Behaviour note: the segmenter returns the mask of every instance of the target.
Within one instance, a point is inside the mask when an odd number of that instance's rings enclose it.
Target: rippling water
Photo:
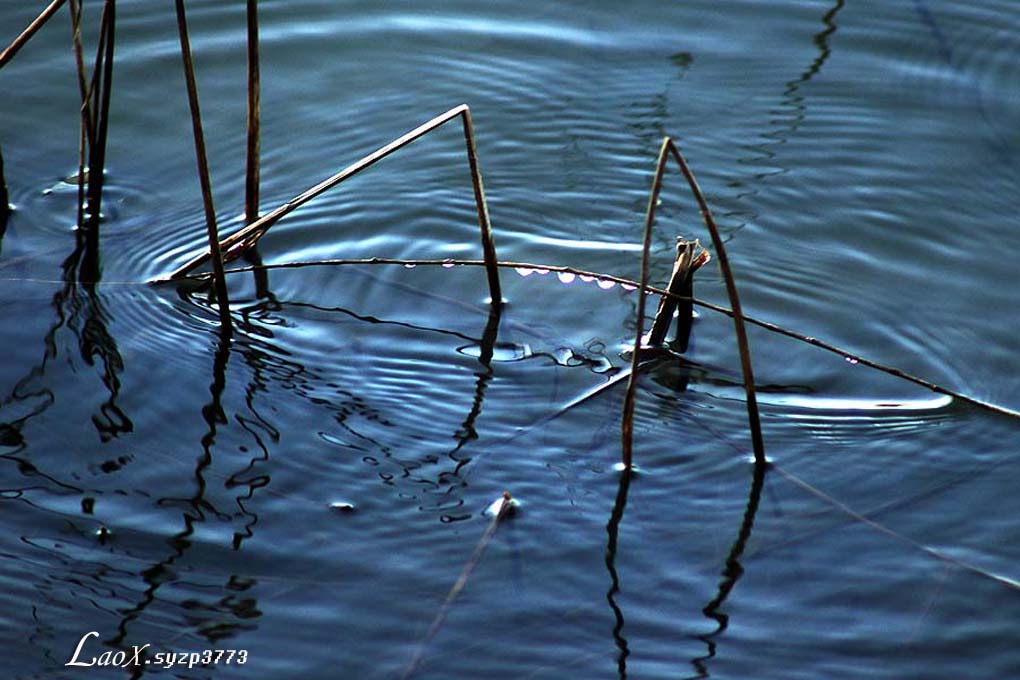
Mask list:
[[[183,263],[206,239],[172,8],[120,2],[98,284],[74,284],[78,106],[66,8],[0,73],[0,148],[14,212],[0,235],[4,360],[0,367],[0,649],[13,677],[398,678],[424,642],[418,678],[818,678],[1013,677],[1020,662],[1013,640],[1019,611],[1015,423],[762,329],[750,329],[767,449],[776,464],[762,479],[753,476],[739,368],[729,319],[702,310],[685,360],[656,359],[641,377],[635,424],[639,474],[627,485],[617,471],[622,384],[585,396],[620,372],[634,328],[636,294],[617,286],[504,270],[505,311],[491,316],[479,268],[323,267],[271,271],[266,293],[240,277],[231,283],[234,339],[220,340],[216,312],[204,296],[145,283]],[[637,277],[641,219],[662,135],[676,138],[701,182],[725,236],[747,312],[993,403],[1020,407],[1014,362],[1020,173],[1020,18],[1013,0],[860,2],[521,3],[331,3],[312,1],[262,4],[262,209],[268,210],[423,121],[464,101],[471,105],[499,256]],[[285,218],[259,245],[266,263],[333,257],[478,258],[475,213],[460,132],[448,125]],[[188,4],[217,206],[223,229],[238,226],[244,196],[244,3]],[[147,653],[247,649],[247,663],[166,670],[64,667],[85,633],[97,631],[82,657],[150,644]],[[678,175],[670,171],[659,212],[652,278],[668,278],[674,235],[708,237]],[[519,500],[450,607],[442,605],[490,522],[484,511],[506,489]],[[0,11],[3,43],[35,17],[32,3],[7,3]],[[697,295],[725,305],[723,283],[714,265],[698,273]],[[88,2],[85,35],[91,52],[100,8]]]

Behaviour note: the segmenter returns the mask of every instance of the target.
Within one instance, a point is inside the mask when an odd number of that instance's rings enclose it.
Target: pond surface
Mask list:
[[[419,652],[414,678],[1015,678],[1020,522],[1018,423],[757,327],[750,332],[770,470],[756,481],[731,320],[701,309],[685,359],[663,358],[641,373],[634,436],[639,475],[620,483],[621,383],[559,411],[627,366],[620,354],[634,338],[636,292],[503,270],[504,311],[490,317],[483,271],[474,267],[313,267],[269,272],[269,296],[240,275],[230,279],[235,335],[225,343],[209,298],[145,283],[179,266],[207,242],[172,5],[119,2],[99,283],[81,286],[65,266],[74,252],[79,105],[66,8],[0,73],[0,143],[13,212],[0,241],[0,522],[0,652],[9,678],[399,678]],[[1020,407],[1015,361],[1020,207],[1020,17],[1014,0],[728,1],[600,3],[386,3],[262,2],[262,210],[267,211],[418,124],[464,101],[471,106],[499,257],[638,277],[642,217],[661,138],[672,134],[685,153],[722,228],[746,312],[997,405]],[[448,125],[284,218],[259,244],[267,264],[331,258],[479,258],[477,225],[460,130]],[[244,3],[188,3],[217,210],[224,233],[238,227],[243,205],[245,118]],[[679,173],[669,169],[653,244],[652,280],[668,279],[675,235],[709,239]],[[247,663],[167,668],[64,667],[89,631],[82,658],[148,645],[145,655],[246,649]],[[500,525],[455,602],[443,604],[491,521],[484,511],[505,489],[521,503]],[[43,3],[3,3],[4,44],[33,19]],[[728,305],[716,264],[698,272],[697,296]],[[86,2],[86,49],[94,50],[100,3]]]

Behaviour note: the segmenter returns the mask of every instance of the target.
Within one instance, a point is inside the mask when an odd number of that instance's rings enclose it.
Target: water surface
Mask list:
[[[522,504],[500,528],[432,641],[415,678],[819,678],[1012,677],[1020,663],[1013,640],[1020,595],[993,575],[1017,580],[1016,423],[758,328],[750,331],[768,453],[778,466],[755,480],[731,322],[703,309],[686,359],[656,361],[639,382],[635,456],[643,471],[626,485],[617,471],[621,385],[550,417],[625,366],[620,353],[633,338],[636,294],[618,287],[503,271],[505,310],[492,317],[482,270],[465,267],[318,267],[270,272],[268,296],[240,276],[231,282],[235,336],[224,343],[208,298],[145,283],[181,264],[206,241],[172,9],[120,2],[99,282],[74,284],[75,219],[78,107],[66,9],[1,72],[0,141],[14,212],[0,240],[4,360],[0,369],[0,649],[13,677],[400,678],[490,521],[483,511],[506,489]],[[1011,1],[804,2],[570,3],[329,3],[262,3],[263,210],[268,210],[416,125],[464,101],[471,106],[499,256],[637,277],[641,223],[660,140],[672,134],[688,158],[722,227],[747,312],[999,405],[1020,406],[1014,362],[1016,303],[1020,17]],[[476,258],[481,255],[460,131],[449,125],[293,213],[260,242],[268,263],[336,257]],[[220,227],[238,226],[244,191],[244,5],[188,3]],[[150,653],[245,648],[247,664],[186,669],[65,668],[79,638],[96,630],[93,654],[151,644]],[[668,175],[655,236],[652,278],[668,278],[675,235],[708,239],[678,173]],[[725,290],[715,265],[698,273],[697,295],[725,305]],[[6,41],[38,11],[12,2],[0,10]],[[88,2],[86,34],[90,50],[100,7]]]

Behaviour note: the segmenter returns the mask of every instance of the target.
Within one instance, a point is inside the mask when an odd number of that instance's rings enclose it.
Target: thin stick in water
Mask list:
[[[648,346],[657,347],[663,344],[674,316],[678,318],[678,328],[673,345],[680,354],[687,351],[692,322],[693,306],[693,273],[710,259],[706,250],[697,254],[700,244],[696,241],[691,242],[683,239],[677,239],[677,254],[667,291],[673,294],[687,299],[683,302],[671,296],[662,296],[650,331],[645,342]]]
[[[496,265],[497,259],[482,178],[478,163],[476,147],[470,110],[465,105],[462,116],[463,128],[477,211],[480,228],[480,234],[484,258],[487,264],[486,269],[492,305],[502,305],[502,299],[499,270]]]
[[[514,504],[513,498],[509,492],[504,492],[497,508],[493,514],[493,518],[439,609],[426,634],[420,643],[412,659],[402,676],[402,680],[406,680],[411,677],[421,665],[428,646],[442,627],[452,605],[466,585],[470,576],[479,563],[487,547],[492,540],[501,521],[508,515]]]
[[[65,0],[53,0],[21,34],[6,48],[0,54],[0,68],[4,67],[34,35],[56,12],[63,5]]]
[[[82,114],[83,122],[90,145],[95,143],[95,130],[90,105],[89,107],[90,92],[87,81],[81,37],[81,28],[83,4],[80,0],[71,0],[69,5],[72,31],[72,43],[76,66],[80,95],[82,102]]]
[[[91,107],[93,121],[94,138],[89,145],[87,195],[88,214],[84,225],[86,236],[93,251],[98,253],[98,242],[108,129],[114,54],[116,15],[116,0],[106,0],[102,13],[99,44],[93,74],[92,98]]]
[[[657,161],[655,173],[647,207],[644,229],[640,280],[636,324],[635,340],[631,358],[631,367],[624,399],[623,412],[621,424],[622,448],[622,463],[626,474],[632,469],[633,446],[633,417],[635,405],[635,398],[642,341],[644,333],[644,318],[648,281],[651,236],[655,215],[655,209],[661,189],[667,156],[668,138],[663,141]]]
[[[260,84],[258,0],[247,0],[247,125],[245,207],[245,223],[250,224],[258,219],[260,172]]]
[[[214,283],[219,305],[220,315],[224,329],[229,328],[231,324],[223,262],[219,245],[218,232],[199,104],[197,86],[188,33],[184,0],[175,0],[177,18],[188,98],[191,115],[197,162],[204,206],[209,246],[214,273]]]

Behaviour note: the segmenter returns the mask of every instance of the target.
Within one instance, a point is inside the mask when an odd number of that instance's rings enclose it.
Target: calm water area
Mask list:
[[[640,374],[635,424],[636,477],[620,484],[622,383],[563,409],[622,370],[635,327],[637,292],[551,274],[502,270],[504,310],[493,319],[483,270],[474,267],[326,266],[270,270],[267,294],[247,275],[230,277],[233,339],[222,341],[216,307],[205,294],[148,284],[208,245],[173,4],[121,0],[117,23],[98,279],[84,284],[66,273],[74,252],[80,103],[66,7],[0,73],[0,148],[13,211],[0,239],[0,676],[25,680],[133,678],[400,679],[418,652],[413,678],[606,679],[1020,678],[1020,423],[755,326],[749,331],[770,470],[756,479],[731,319],[701,308],[686,355],[661,357]],[[1020,324],[1020,5],[1014,0],[695,0],[680,2],[261,2],[262,210],[266,212],[406,131],[461,103],[470,104],[499,257],[638,278],[644,212],[661,138],[672,135],[696,173],[724,237],[746,312],[991,403],[1020,409],[1016,354]],[[333,258],[481,258],[477,222],[462,133],[448,124],[287,216],[258,245],[267,264]],[[241,226],[245,177],[245,3],[206,0],[187,3],[216,207],[223,234]],[[668,169],[652,246],[651,280],[667,281],[678,234],[711,243],[680,173]],[[144,655],[245,649],[246,663],[67,667],[81,638],[92,630],[81,659],[147,646]],[[507,490],[520,504],[496,531],[455,602],[443,604],[491,521],[485,510]],[[37,16],[45,2],[2,2],[0,42],[5,45]],[[716,261],[697,273],[697,297],[729,305]],[[85,2],[85,53],[94,55],[101,2]]]

